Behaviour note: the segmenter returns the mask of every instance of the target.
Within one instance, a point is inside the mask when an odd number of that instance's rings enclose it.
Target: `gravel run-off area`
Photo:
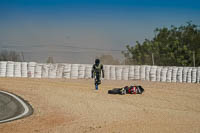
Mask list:
[[[94,88],[93,80],[91,79],[76,80],[56,79],[11,78],[0,78],[0,90],[7,91],[18,95],[31,104],[34,109],[33,115],[25,118],[10,122],[0,124],[0,133],[91,133],[168,133],[200,133],[200,84],[184,83],[166,83],[142,81],[113,81],[103,80],[97,92]],[[133,95],[129,94],[123,95],[112,95],[107,93],[109,89],[119,88],[127,85],[141,85],[145,90],[142,95]]]

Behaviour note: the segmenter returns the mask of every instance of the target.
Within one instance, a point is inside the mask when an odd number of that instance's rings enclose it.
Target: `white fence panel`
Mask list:
[[[5,61],[1,61],[0,64],[0,77],[6,77],[6,70],[7,62]]]
[[[104,65],[104,78],[107,80],[111,79],[110,78],[110,65]]]
[[[177,75],[178,67],[173,67],[172,70],[172,82],[175,82],[173,83],[177,82]]]
[[[71,71],[71,79],[78,79],[78,74],[79,64],[72,64]]]
[[[200,67],[198,67],[197,70],[197,83],[200,83]]]
[[[70,79],[71,75],[71,64],[64,64],[63,77],[67,79]]]
[[[115,66],[112,65],[110,68],[110,79],[112,80],[116,80],[116,72],[115,74],[116,69]]]
[[[183,73],[183,67],[178,67],[177,76],[177,82],[178,82],[182,83],[183,79],[183,75],[182,77]]]
[[[21,77],[21,62],[14,62],[14,77]]]
[[[128,80],[129,72],[129,66],[123,66],[122,71],[122,79],[124,80]]]
[[[156,72],[156,81],[160,82],[161,80],[161,73],[162,67],[160,66],[158,66]]]
[[[191,81],[192,73],[192,67],[190,67],[188,68],[187,79],[187,83],[191,83],[192,79]]]
[[[43,64],[41,64],[37,63],[35,69],[35,78],[41,78],[42,76],[42,70]]]
[[[9,61],[7,62],[6,75],[8,77],[14,77],[14,62]]]
[[[21,65],[21,77],[25,77],[24,78],[28,77],[28,63],[26,62],[22,62]]]
[[[56,78],[56,76],[58,64],[49,64],[49,73],[48,77],[51,78]]]
[[[94,65],[91,64],[87,64],[85,68],[85,78],[87,79],[91,78],[92,74],[91,76],[92,69],[92,66]]]
[[[166,82],[167,80],[167,75],[168,67],[163,67],[161,70],[161,82]]]
[[[85,66],[86,68],[85,64],[81,64],[79,65],[78,74],[78,78],[82,79],[85,78]]]
[[[42,78],[48,78],[49,76],[49,72],[50,64],[43,64],[42,67]]]
[[[134,79],[139,80],[140,78],[140,67],[141,66],[137,65],[135,66],[134,67]]]
[[[146,76],[145,78],[148,82],[150,79],[150,74],[151,66],[146,66],[145,72],[145,76]]]
[[[122,80],[122,71],[123,67],[121,66],[116,66],[116,80]]]
[[[166,82],[167,81],[168,82],[172,82],[172,67],[168,67],[167,76]]]
[[[129,80],[133,80],[134,78],[134,66],[129,66],[129,72],[128,76]]]
[[[145,80],[146,74],[146,69],[145,71],[146,67],[147,66],[143,65],[140,67],[140,78],[141,80]]]
[[[59,63],[57,67],[56,78],[63,78],[64,64],[60,63]]]
[[[187,75],[189,68],[190,67],[184,67],[183,70],[183,76],[182,74],[183,78],[182,77],[183,81],[183,82],[187,82]]]
[[[152,66],[150,70],[150,80],[152,81],[156,81],[156,74],[157,66]]]
[[[36,62],[29,62],[28,65],[28,77],[33,78],[35,77],[35,70]]]
[[[134,66],[124,65],[104,65],[104,78],[108,80],[144,80],[151,81],[172,82],[176,82],[199,83],[200,81],[200,67],[182,67],[170,66],[166,67],[160,66],[136,65]],[[40,64],[42,63],[37,64],[36,62],[22,62],[4,61],[0,61],[0,77],[20,77],[43,78],[67,78],[78,79],[91,78],[92,64],[66,64],[62,63],[56,64]]]
[[[192,75],[191,79],[192,83],[196,83],[197,81],[197,68],[192,68]]]

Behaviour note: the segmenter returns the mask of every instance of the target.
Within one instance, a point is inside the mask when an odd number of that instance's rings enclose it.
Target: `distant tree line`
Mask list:
[[[116,59],[111,55],[104,54],[98,57],[95,58],[101,59],[100,60],[102,64],[111,65],[120,65],[120,61],[117,59]]]
[[[159,65],[168,66],[166,65],[175,66],[200,66],[200,27],[190,22],[186,22],[188,24],[177,27],[172,25],[170,28],[156,28],[154,32],[155,32],[155,37],[151,40],[146,39],[143,43],[136,42],[136,45],[132,46],[128,45],[126,46],[127,50],[126,51],[122,51],[123,55],[124,55],[126,64],[141,64],[145,65],[146,64],[151,65],[156,64],[154,65]]]
[[[6,50],[2,50],[1,52],[0,50],[0,61],[15,61],[20,62],[24,61],[24,56],[23,52],[10,51]]]

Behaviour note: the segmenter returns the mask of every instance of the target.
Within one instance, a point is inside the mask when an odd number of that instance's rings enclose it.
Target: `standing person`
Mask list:
[[[104,78],[104,73],[103,66],[104,65],[100,64],[100,60],[98,58],[97,60],[96,58],[95,63],[92,68],[92,75],[91,73],[92,77],[92,78],[96,79],[94,81],[96,90],[98,90],[98,85],[102,84],[101,83],[101,75],[102,73],[102,78]]]

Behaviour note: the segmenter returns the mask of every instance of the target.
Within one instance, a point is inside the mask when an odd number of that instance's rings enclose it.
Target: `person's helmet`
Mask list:
[[[95,59],[95,64],[99,64],[100,62],[100,60],[99,59]]]

